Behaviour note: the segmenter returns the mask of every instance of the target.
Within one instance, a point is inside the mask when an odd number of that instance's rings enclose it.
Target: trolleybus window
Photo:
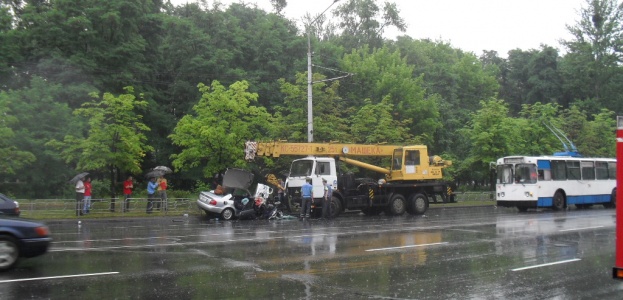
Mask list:
[[[608,170],[609,178],[612,179],[616,179],[616,162],[608,162]]]
[[[513,178],[512,165],[501,165],[497,166],[497,183],[502,184],[508,184],[513,183]]]
[[[567,178],[570,180],[579,180],[581,179],[580,162],[578,161],[568,161],[566,162],[567,166]]]
[[[567,180],[566,163],[565,161],[561,161],[553,160],[552,162],[551,160],[552,175],[552,179],[555,180]]]
[[[609,178],[608,171],[608,163],[606,162],[601,162],[597,161],[599,162],[595,162],[596,174],[596,179],[601,180],[605,180]]]
[[[582,179],[585,180],[594,180],[595,178],[595,171],[594,162],[590,161],[582,161],[581,164]]]
[[[536,165],[532,164],[517,164],[515,167],[515,179],[517,183],[536,183],[537,181],[537,172]]]

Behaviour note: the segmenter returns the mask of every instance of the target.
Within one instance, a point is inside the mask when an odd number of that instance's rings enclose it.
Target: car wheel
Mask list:
[[[18,260],[20,255],[20,250],[16,239],[10,236],[4,235],[0,235],[0,271],[5,271],[10,269],[14,267]]]
[[[221,212],[221,218],[224,220],[229,220],[233,219],[234,215],[234,213],[233,209],[229,208],[227,208]]]

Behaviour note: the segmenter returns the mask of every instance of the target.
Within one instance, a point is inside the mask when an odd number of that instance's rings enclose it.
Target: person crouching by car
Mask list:
[[[307,178],[305,183],[301,188],[301,194],[302,198],[301,209],[300,217],[303,218],[308,218],[310,217],[311,209],[311,205],[313,201],[312,194],[313,187],[311,184],[311,178]]]

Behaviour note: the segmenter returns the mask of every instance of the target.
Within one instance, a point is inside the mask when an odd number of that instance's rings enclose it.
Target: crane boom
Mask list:
[[[266,142],[250,142],[245,143],[246,160],[253,160],[256,155],[259,156],[280,157],[282,155],[320,156],[341,156],[345,155],[352,156],[391,156],[396,148],[400,148],[402,146],[379,144],[372,145],[356,144],[330,143],[291,143],[278,141]]]

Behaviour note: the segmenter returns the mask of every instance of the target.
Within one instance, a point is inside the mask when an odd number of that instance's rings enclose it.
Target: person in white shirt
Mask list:
[[[82,210],[82,203],[84,198],[85,188],[83,181],[84,178],[81,178],[77,181],[76,186],[76,216],[78,216],[83,215]]]

